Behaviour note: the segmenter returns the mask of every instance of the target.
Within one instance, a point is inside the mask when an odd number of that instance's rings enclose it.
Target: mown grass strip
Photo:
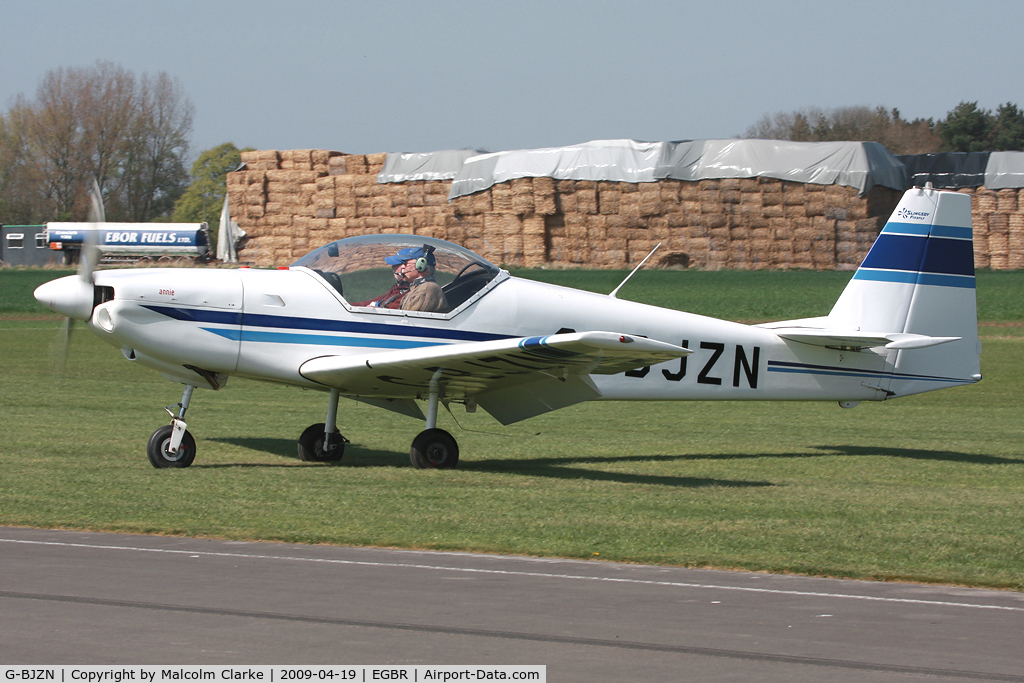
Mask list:
[[[441,425],[456,434],[464,453],[459,470],[418,472],[409,466],[407,448],[420,423],[346,400],[339,423],[353,442],[339,466],[304,464],[296,458],[295,439],[305,426],[323,419],[323,394],[234,379],[223,392],[198,391],[188,418],[200,445],[196,465],[184,471],[152,469],[143,454],[149,433],[167,421],[162,406],[178,401],[181,387],[129,362],[79,326],[63,380],[55,382],[47,350],[61,323],[25,305],[0,321],[0,524],[247,539],[496,552],[758,570],[845,577],[939,582],[1024,590],[1024,339],[1020,319],[1002,320],[1013,311],[1011,286],[989,310],[990,325],[983,326],[982,384],[845,410],[827,403],[596,403],[574,406],[505,429],[482,413],[441,415]],[[698,282],[687,291],[704,290],[706,306],[719,306],[721,317],[748,318],[749,310],[721,303],[746,299]],[[575,285],[589,279],[599,291],[607,282],[584,272],[569,272]],[[0,299],[12,297],[8,272],[0,272]],[[776,311],[784,318],[821,313],[795,307]],[[834,294],[827,283],[807,301],[827,300]]]

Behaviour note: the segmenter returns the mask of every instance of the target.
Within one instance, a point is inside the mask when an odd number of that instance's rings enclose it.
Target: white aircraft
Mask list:
[[[325,422],[309,426],[298,439],[298,454],[305,461],[338,461],[347,441],[336,428],[339,398],[343,396],[425,420],[425,429],[412,441],[411,460],[416,468],[455,468],[460,454],[455,438],[436,426],[439,407],[461,402],[470,413],[479,406],[505,425],[586,400],[829,400],[845,407],[980,381],[970,196],[928,188],[908,190],[829,315],[751,326],[637,303],[598,294],[517,278],[456,244],[419,236],[381,235],[346,238],[318,248],[286,269],[165,269],[93,271],[88,253],[80,273],[43,284],[34,294],[43,305],[71,319],[85,321],[92,332],[119,349],[127,360],[157,370],[167,379],[185,385],[181,403],[167,408],[172,423],[154,431],[147,452],[154,467],[188,467],[196,456],[196,443],[183,421],[195,386],[220,390],[232,375],[321,390],[329,394]],[[393,265],[400,271],[410,263],[420,276],[434,273],[447,302],[439,313],[391,308],[381,295],[397,283]]]

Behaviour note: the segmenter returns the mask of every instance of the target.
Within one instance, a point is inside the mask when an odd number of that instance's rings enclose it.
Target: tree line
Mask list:
[[[910,121],[903,119],[898,109],[859,106],[830,109],[812,108],[766,115],[746,131],[744,137],[814,142],[825,141],[872,141],[881,143],[894,154],[920,154],[945,152],[1024,151],[1024,114],[1014,102],[1000,105],[995,112],[980,108],[977,102],[963,101],[940,120],[917,118]]]
[[[140,222],[167,220],[216,223],[224,195],[226,174],[240,165],[240,150],[229,142],[205,151],[188,167],[194,108],[178,81],[164,73],[138,76],[118,65],[100,61],[92,67],[55,69],[44,76],[33,99],[20,94],[0,118],[0,223],[19,224],[87,220],[89,202],[88,189],[94,177],[98,181],[109,221]],[[994,111],[984,110],[975,102],[961,102],[942,119],[903,119],[898,109],[879,107],[811,108],[767,115],[748,129],[743,137],[804,141],[876,141],[896,154],[1024,150],[1024,113],[1013,103],[1002,104]]]
[[[95,177],[103,195],[108,221],[146,222],[168,214],[190,183],[187,162],[194,109],[179,83],[165,73],[139,77],[117,65],[101,62],[92,67],[55,69],[44,76],[33,99],[20,94],[6,113],[0,116],[0,221],[7,223],[39,223],[49,220],[83,220],[88,212],[88,188]]]

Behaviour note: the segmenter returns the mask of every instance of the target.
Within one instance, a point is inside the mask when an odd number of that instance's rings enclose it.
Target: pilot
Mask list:
[[[385,258],[385,262],[393,266],[397,266],[396,275],[400,272],[409,285],[408,293],[402,298],[400,308],[406,310],[433,312],[447,312],[449,307],[443,291],[435,279],[436,258],[431,247],[414,247],[401,250],[394,255]]]

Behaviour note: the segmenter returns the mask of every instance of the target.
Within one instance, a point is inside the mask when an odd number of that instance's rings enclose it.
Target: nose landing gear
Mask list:
[[[171,424],[159,428],[151,435],[147,447],[147,453],[150,463],[156,468],[182,468],[190,466],[194,461],[196,453],[196,443],[194,437],[186,429],[187,424],[183,420],[195,387],[191,385],[186,385],[180,402],[174,406],[169,406],[165,408],[171,417]],[[175,406],[179,409],[177,417],[172,411]]]

